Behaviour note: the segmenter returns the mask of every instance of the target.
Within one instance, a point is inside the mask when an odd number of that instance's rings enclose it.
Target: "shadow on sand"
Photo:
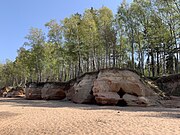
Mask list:
[[[84,104],[76,104],[66,100],[28,100],[21,98],[0,98],[0,107],[1,109],[1,105],[9,105],[13,107],[36,107],[55,108],[73,108],[85,110],[113,110],[117,111],[118,114],[120,112],[118,111],[133,112],[159,112],[160,115],[142,115],[142,117],[157,117],[176,118],[180,118],[180,108],[174,108],[156,107],[133,107],[125,106],[127,107],[115,106],[104,106]]]

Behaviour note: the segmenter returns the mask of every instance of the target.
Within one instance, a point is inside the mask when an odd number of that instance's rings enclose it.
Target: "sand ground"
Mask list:
[[[158,107],[154,108],[150,107],[142,108],[144,107],[129,107],[107,106],[85,105],[80,104],[76,104],[66,101],[51,101],[35,100],[31,100],[0,98],[0,135],[65,135],[72,135],[76,134],[79,135],[83,134],[102,135],[180,135],[180,108],[166,108]]]

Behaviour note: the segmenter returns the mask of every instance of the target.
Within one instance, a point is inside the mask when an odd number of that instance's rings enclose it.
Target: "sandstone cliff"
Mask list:
[[[65,98],[73,102],[78,103],[96,104],[103,105],[118,105],[122,106],[126,105],[133,106],[148,106],[157,105],[159,97],[157,93],[146,83],[143,80],[135,71],[124,69],[106,69],[95,72],[86,73],[79,77],[75,79],[71,80],[67,82],[57,82],[35,83],[31,83],[27,86],[26,91],[26,99],[56,99],[60,100]]]

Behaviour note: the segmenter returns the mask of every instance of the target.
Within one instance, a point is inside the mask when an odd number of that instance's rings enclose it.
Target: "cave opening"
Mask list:
[[[117,93],[120,97],[121,99],[125,93],[123,89],[121,87],[120,89]]]
[[[127,102],[126,101],[122,99],[123,100],[119,100],[117,104],[117,106],[127,106]]]
[[[123,95],[127,92],[123,92],[125,91],[121,88],[120,89],[117,93],[120,97],[121,99],[118,101],[117,106],[127,106],[127,102],[123,99],[122,100]]]

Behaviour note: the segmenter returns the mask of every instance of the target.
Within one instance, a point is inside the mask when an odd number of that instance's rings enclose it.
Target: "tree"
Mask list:
[[[42,76],[42,71],[44,67],[43,68],[44,54],[44,47],[45,39],[45,35],[42,31],[41,29],[33,28],[31,28],[29,33],[25,38],[29,41],[24,43],[26,44],[23,45],[30,47],[29,51],[31,52],[30,54],[31,58],[30,58],[32,63],[31,64],[31,71],[32,75],[34,73],[36,74],[36,78],[38,79],[35,79],[39,82],[41,82]]]
[[[81,46],[82,46],[81,29],[81,15],[77,13],[68,18],[65,18],[63,21],[63,31],[65,43],[65,48],[67,49],[67,53],[68,53],[70,57],[72,57],[71,61],[75,67],[75,76],[79,76],[82,72],[81,65],[81,59],[82,51]]]
[[[179,34],[180,26],[179,28],[180,10],[178,0],[135,0],[129,5],[124,0],[118,9],[115,19],[112,12],[108,7],[103,7],[99,9],[90,8],[85,10],[82,14],[77,13],[66,18],[58,23],[56,20],[51,20],[47,23],[45,25],[48,31],[46,36],[41,29],[35,28],[31,28],[28,35],[26,36],[27,42],[25,42],[23,47],[19,48],[17,57],[15,61],[8,61],[4,64],[0,64],[0,85],[23,85],[28,81],[65,81],[80,76],[83,72],[95,71],[104,68],[114,67],[127,68],[131,68],[137,70],[146,76],[153,76],[151,77],[161,76],[165,74],[179,73],[180,69],[179,67],[180,63],[180,39]]]
[[[83,54],[84,59],[83,59],[86,63],[86,71],[92,70],[90,71],[97,70],[99,68],[99,64],[98,59],[99,58],[98,54],[99,46],[100,46],[99,41],[99,36],[97,24],[97,10],[94,10],[93,8],[85,10],[85,11],[82,18],[82,22],[81,29],[82,33],[81,33],[83,44],[83,48],[85,49],[82,49],[83,53],[82,56]]]
[[[98,29],[100,34],[100,38],[103,45],[105,49],[105,62],[106,68],[111,67],[111,53],[112,53],[111,51],[112,49],[115,45],[116,40],[116,36],[115,31],[113,25],[113,20],[114,20],[112,11],[108,8],[106,7],[102,7],[102,8],[98,10],[98,21],[99,25],[98,23],[99,28]]]
[[[46,78],[50,78],[48,77],[51,76],[51,80],[57,80],[55,81],[61,80],[64,78],[63,73],[62,73],[64,69],[65,60],[63,44],[62,40],[63,36],[63,28],[61,23],[59,24],[56,20],[52,20],[44,25],[49,29],[48,34],[48,43],[45,44],[45,60],[44,64],[45,64],[48,70],[48,71],[46,69],[46,72],[49,72],[49,73]]]

